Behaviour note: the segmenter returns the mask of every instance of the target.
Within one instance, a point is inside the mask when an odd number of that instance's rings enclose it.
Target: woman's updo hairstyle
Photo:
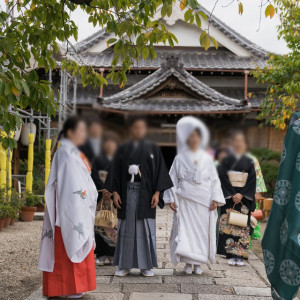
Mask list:
[[[67,138],[67,134],[69,130],[75,131],[77,127],[80,122],[85,122],[80,116],[74,115],[72,116],[71,116],[64,122],[63,127],[63,128],[59,133],[57,137],[56,142],[52,150],[51,157],[51,161],[53,157],[55,152],[56,152],[58,145],[58,144],[62,137]]]
[[[74,131],[76,130],[79,123],[81,122],[85,122],[80,116],[74,115],[72,116],[71,116],[64,122],[63,126],[62,133],[65,138],[67,138],[67,135],[69,130]]]

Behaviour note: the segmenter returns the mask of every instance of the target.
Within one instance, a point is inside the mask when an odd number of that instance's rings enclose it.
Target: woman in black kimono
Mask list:
[[[92,177],[95,184],[99,192],[98,201],[97,211],[101,210],[100,209],[100,204],[110,207],[111,197],[111,193],[109,192],[111,184],[111,169],[113,157],[118,146],[118,138],[113,132],[105,134],[103,139],[101,155],[94,159],[92,166]],[[95,236],[96,246],[95,253],[97,258],[95,263],[99,265],[104,265],[107,258],[110,263],[114,262],[113,261],[117,231],[117,230],[113,228],[106,228],[95,226]]]
[[[217,253],[224,255],[229,259],[228,264],[236,266],[243,266],[244,264],[243,259],[248,259],[248,253],[251,233],[250,220],[251,212],[255,210],[256,175],[253,160],[246,155],[247,149],[247,143],[244,135],[242,131],[237,131],[232,134],[232,139],[233,153],[227,156],[218,167],[218,171],[224,196],[226,200],[226,204],[221,207],[221,213],[219,230],[218,247]],[[248,217],[248,227],[243,227],[227,224],[227,209],[233,209],[247,215]],[[248,178],[244,187],[233,187],[229,179],[228,174],[229,171],[235,171],[244,173],[248,173]]]
[[[152,142],[145,140],[147,132],[147,125],[144,119],[137,117],[131,120],[129,127],[131,140],[120,147],[117,152],[113,164],[113,182],[112,187],[114,202],[118,210],[118,237],[114,260],[114,264],[119,267],[115,274],[117,276],[126,276],[132,268],[139,268],[143,276],[154,276],[152,268],[157,267],[156,246],[156,228],[155,223],[156,209],[157,205],[162,206],[161,193],[165,190],[169,189],[173,185],[166,166],[160,149]]]

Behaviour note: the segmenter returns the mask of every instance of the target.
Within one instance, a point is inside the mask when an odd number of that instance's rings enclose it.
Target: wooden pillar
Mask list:
[[[248,98],[248,77],[249,71],[245,71],[244,74],[244,99],[247,100]]]
[[[103,85],[101,85],[100,88],[99,97],[102,98],[103,96]],[[100,73],[103,78],[104,75],[104,68],[100,68]]]

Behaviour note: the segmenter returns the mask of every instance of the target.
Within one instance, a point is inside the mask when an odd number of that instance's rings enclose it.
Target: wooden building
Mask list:
[[[128,81],[123,89],[110,83],[102,88],[96,90],[78,85],[76,96],[77,108],[82,115],[99,114],[108,128],[117,130],[124,139],[127,133],[124,125],[129,114],[144,114],[149,116],[150,124],[150,137],[160,145],[165,153],[174,153],[175,139],[175,125],[178,119],[184,115],[194,115],[204,120],[210,128],[213,141],[219,141],[231,128],[241,128],[247,132],[251,147],[264,147],[280,151],[282,146],[283,134],[270,127],[259,128],[256,118],[259,110],[259,106],[264,96],[265,88],[256,84],[255,79],[248,74],[256,66],[263,67],[267,59],[267,52],[260,47],[239,34],[218,19],[212,16],[210,26],[210,34],[219,42],[219,48],[215,49],[213,45],[206,51],[200,47],[199,38],[201,31],[197,26],[189,25],[184,22],[184,11],[180,11],[179,4],[174,9],[172,16],[164,19],[166,26],[178,37],[178,44],[173,48],[163,45],[156,45],[157,57],[153,60],[141,58],[138,62],[134,61],[131,69],[128,73]],[[106,42],[111,36],[103,29],[80,42],[76,46],[77,53],[73,57],[88,65],[91,65],[102,74],[107,74],[110,70],[113,53],[112,47],[108,48]],[[68,99],[73,99],[73,87],[68,92]],[[202,28],[207,28],[208,22],[202,19]],[[207,14],[210,14],[205,9],[201,9]],[[159,11],[156,18],[160,18]]]

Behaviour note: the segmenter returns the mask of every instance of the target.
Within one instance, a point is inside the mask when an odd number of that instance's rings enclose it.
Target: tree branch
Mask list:
[[[93,0],[67,0],[75,4],[80,5],[86,5],[90,6],[90,5],[92,1]]]

